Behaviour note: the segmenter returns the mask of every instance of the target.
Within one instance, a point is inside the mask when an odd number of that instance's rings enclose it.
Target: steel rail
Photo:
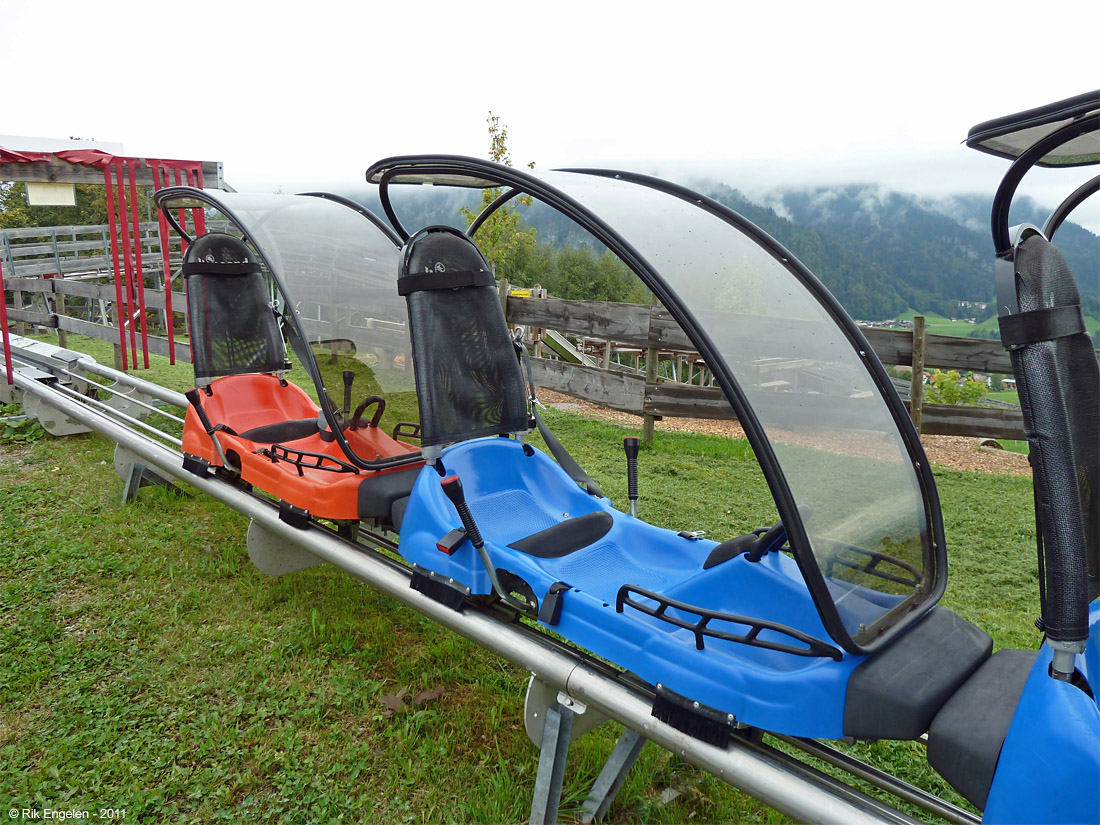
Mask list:
[[[188,402],[183,394],[115,369],[100,364],[89,356],[85,356],[77,360],[76,366],[80,369],[103,377],[122,385],[127,386],[179,408],[186,410],[188,406]]]
[[[104,417],[123,421],[177,446],[182,446],[182,440],[164,432],[102,402],[81,394],[74,390],[63,385],[58,384],[49,388],[50,392],[60,394],[68,399],[72,399],[82,406],[99,409]],[[55,408],[59,407],[56,402],[36,393],[32,392]],[[47,386],[36,381],[37,386]]]
[[[849,755],[815,740],[776,734],[770,735],[810,755],[818,758],[901,799],[917,806],[956,825],[980,825],[981,818],[936,796],[888,774]]]
[[[651,716],[652,696],[551,643],[523,624],[505,624],[488,612],[471,605],[458,613],[410,588],[410,570],[392,560],[363,550],[324,530],[294,528],[279,519],[277,507],[214,477],[200,477],[184,471],[179,453],[32,379],[15,375],[16,385],[143,459],[160,474],[182,481],[246,516],[271,533],[337,567],[480,646],[494,652],[546,682],[771,807],[799,821],[843,825],[916,825],[920,821],[772,748],[734,736],[726,748],[703,743]]]

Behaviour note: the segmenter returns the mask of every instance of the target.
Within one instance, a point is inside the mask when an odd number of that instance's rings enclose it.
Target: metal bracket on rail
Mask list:
[[[141,487],[148,486],[162,486],[179,495],[183,495],[183,490],[175,485],[167,478],[151,467],[136,454],[120,445],[116,445],[113,461],[116,472],[124,481],[122,500],[123,505],[134,501]]]
[[[529,682],[525,703],[525,727],[530,739],[540,750],[540,760],[535,782],[530,821],[531,825],[544,825],[557,822],[565,766],[570,742],[607,721],[607,717],[532,675]],[[627,728],[619,740],[582,806],[583,811],[582,822],[590,823],[606,814],[646,741],[643,736]]]
[[[251,520],[246,535],[246,547],[250,560],[261,572],[271,577],[276,577],[310,568],[322,564],[322,559],[304,549],[300,545],[292,543],[254,520]]]

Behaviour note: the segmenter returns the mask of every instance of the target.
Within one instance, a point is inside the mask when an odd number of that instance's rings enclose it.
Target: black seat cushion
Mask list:
[[[562,521],[558,524],[516,541],[507,546],[513,549],[540,558],[560,558],[592,544],[600,539],[610,531],[614,521],[612,516],[605,511],[598,511]]]
[[[394,501],[391,507],[391,512],[390,517],[395,531],[400,532],[401,527],[404,515],[408,505],[410,497],[406,496]]]
[[[853,672],[848,682],[843,730],[845,735],[865,739],[916,739],[925,732],[940,709],[965,680],[988,659],[992,650],[992,639],[988,634],[943,607],[935,607],[928,615],[887,648],[865,660]]]
[[[256,442],[273,444],[291,441],[307,437],[313,435],[319,431],[318,418],[299,419],[280,421],[252,428],[239,434],[243,438]]]
[[[422,468],[414,467],[394,472],[367,475],[360,484],[358,490],[358,514],[361,519],[371,518],[390,520],[394,503],[401,499],[408,498]]]
[[[931,723],[927,749],[929,763],[965,798],[980,809],[984,808],[1002,747],[1025,685],[1037,656],[1037,652],[1003,649],[990,658],[947,702]]]

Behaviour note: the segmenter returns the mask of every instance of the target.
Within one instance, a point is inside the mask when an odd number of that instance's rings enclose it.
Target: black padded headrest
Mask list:
[[[462,286],[495,285],[490,266],[471,239],[456,229],[445,226],[432,226],[417,232],[406,244],[399,281],[399,290],[404,294],[415,291]]]
[[[196,239],[188,246],[184,259],[182,271],[185,276],[196,274],[230,276],[262,272],[258,260],[241,240],[231,235],[223,233],[208,233]]]

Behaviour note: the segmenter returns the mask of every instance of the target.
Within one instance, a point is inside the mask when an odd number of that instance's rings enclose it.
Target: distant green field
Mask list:
[[[997,318],[992,318],[980,324],[971,324],[964,320],[953,320],[933,312],[922,313],[911,309],[899,315],[898,320],[912,321],[915,316],[921,314],[925,315],[926,330],[929,334],[948,335],[959,337],[966,337],[978,329],[990,333],[997,328]]]
[[[928,334],[947,335],[966,338],[976,331],[990,333],[989,337],[995,337],[991,334],[998,328],[998,322],[996,317],[990,318],[979,324],[971,324],[964,320],[953,320],[933,312],[922,312],[911,309],[898,315],[898,321],[912,321],[915,316],[921,314],[925,316],[926,330]],[[1100,328],[1100,319],[1086,314],[1085,319],[1086,330],[1091,334]]]

